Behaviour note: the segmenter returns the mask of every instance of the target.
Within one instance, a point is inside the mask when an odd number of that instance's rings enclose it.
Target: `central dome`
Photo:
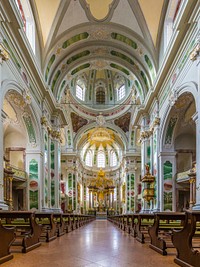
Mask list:
[[[92,69],[84,72],[77,76],[72,80],[71,87],[71,92],[75,99],[77,101],[88,108],[99,110],[102,110],[112,108],[121,104],[126,100],[130,93],[131,89],[131,83],[129,79],[120,73],[108,69],[104,69],[98,68],[100,69]],[[100,66],[102,62],[99,62],[99,66]]]

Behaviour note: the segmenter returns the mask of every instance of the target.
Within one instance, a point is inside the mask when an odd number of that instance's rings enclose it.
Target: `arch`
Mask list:
[[[183,84],[174,91],[173,94],[175,96],[175,100],[176,100],[182,95],[185,93],[189,93],[193,96],[195,103],[196,110],[198,110],[198,102],[195,100],[198,99],[198,87],[196,83],[194,82],[188,82]],[[169,117],[170,112],[172,108],[172,107],[169,102],[163,114],[163,120],[161,120],[160,129],[160,144],[159,142],[160,151],[162,151],[164,147],[164,141],[166,134],[166,128],[170,118]]]
[[[122,129],[115,125],[108,123],[107,123],[103,126],[106,128],[113,130],[116,135],[116,137],[118,137],[120,141],[123,145],[123,150],[126,151],[128,147],[128,139],[126,135]],[[75,137],[73,142],[74,146],[74,148],[77,152],[78,148],[78,146],[81,138],[90,130],[96,127],[96,123],[91,123],[91,124],[83,126],[77,133]]]
[[[42,134],[41,127],[39,127],[40,123],[41,116],[40,115],[38,112],[38,106],[34,98],[32,96],[31,100],[31,104],[29,104],[29,109],[31,113],[32,121],[33,126],[35,130],[36,140],[37,147],[39,147],[41,146]],[[22,87],[22,86],[17,83],[16,81],[10,80],[4,80],[2,83],[1,91],[1,95],[0,106],[3,107],[3,102],[7,93],[12,90],[13,91],[17,92],[22,98],[25,91]],[[27,137],[28,135],[27,128],[24,129],[26,129]],[[26,115],[25,113],[24,115]]]

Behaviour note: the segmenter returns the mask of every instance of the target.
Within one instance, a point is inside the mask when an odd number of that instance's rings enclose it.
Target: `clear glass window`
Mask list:
[[[84,90],[81,86],[77,85],[76,86],[76,97],[83,101],[84,99]]]
[[[90,167],[92,167],[92,155],[91,151],[88,151],[86,155],[85,162],[86,165]]]
[[[117,99],[118,101],[124,98],[125,96],[125,85],[122,85],[122,86],[118,88],[117,93]]]
[[[101,168],[105,168],[105,153],[103,151],[99,151],[101,152],[98,152],[97,161],[97,167]]]

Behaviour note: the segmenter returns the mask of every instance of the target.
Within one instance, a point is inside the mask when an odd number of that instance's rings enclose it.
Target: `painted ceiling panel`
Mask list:
[[[88,22],[88,20],[87,18],[84,10],[80,4],[79,1],[71,1],[69,6],[64,16],[58,31],[57,36],[58,36],[65,31],[73,27],[82,23]]]
[[[156,44],[157,39],[157,35],[160,19],[161,14],[164,1],[165,0],[138,0],[139,3],[141,7],[143,13],[146,20],[146,22],[153,40],[154,44]]]
[[[61,0],[51,0],[51,4],[50,5],[49,0],[35,0],[35,1],[37,8],[40,21],[44,45],[45,45],[50,31],[51,29],[52,24],[57,11]]]
[[[135,17],[134,13],[133,13],[127,0],[122,0],[124,1],[120,1],[118,5],[114,11],[113,18],[112,16],[111,22],[121,24],[129,28],[137,33],[141,36],[143,37],[143,35],[139,25],[136,18]]]

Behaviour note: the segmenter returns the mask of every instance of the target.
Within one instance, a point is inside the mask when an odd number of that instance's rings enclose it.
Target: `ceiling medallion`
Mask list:
[[[97,124],[101,127],[105,125],[106,121],[104,116],[103,116],[101,112],[96,118],[96,120]]]
[[[91,68],[93,68],[99,70],[106,68],[110,67],[109,66],[108,62],[101,60],[95,60],[97,61],[93,61],[91,64]]]
[[[92,38],[96,40],[105,40],[110,39],[110,32],[108,28],[106,27],[97,28],[95,27],[90,34],[91,38]]]

